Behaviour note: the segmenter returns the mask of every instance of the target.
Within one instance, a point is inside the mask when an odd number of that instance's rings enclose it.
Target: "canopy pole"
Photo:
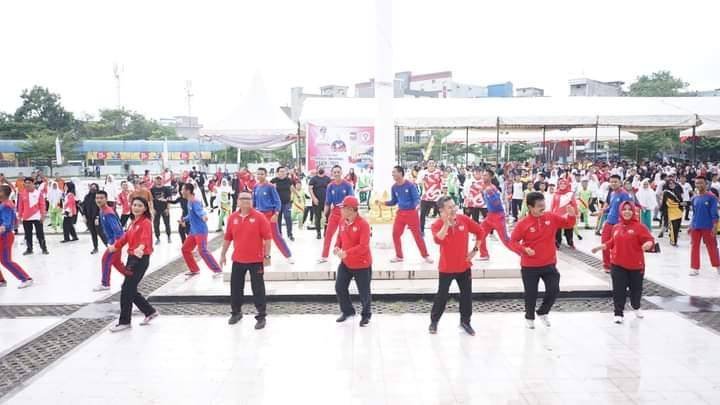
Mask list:
[[[618,126],[618,162],[620,162],[622,160],[621,155],[621,126]]]
[[[696,137],[696,126],[693,126],[692,129],[693,149],[693,161],[696,166],[697,164],[697,144],[698,140]]]
[[[496,122],[496,163],[499,167],[500,163],[500,144],[499,146],[500,130],[499,117],[497,117]]]
[[[302,173],[301,162],[301,144],[300,146],[301,138],[301,125],[299,121],[298,120],[297,129],[297,169],[298,173]]]
[[[469,153],[469,127],[466,127],[465,154],[465,166],[467,167],[469,163],[469,157],[468,159]]]
[[[547,160],[547,156],[546,137],[546,128],[547,127],[543,126],[542,131],[542,163],[545,164]]]
[[[398,165],[401,165],[400,141],[400,128],[399,126],[395,126],[395,140],[396,156],[396,160]]]
[[[597,157],[598,151],[597,147],[598,145],[598,122],[596,121],[595,129],[594,150],[594,161],[597,161]]]

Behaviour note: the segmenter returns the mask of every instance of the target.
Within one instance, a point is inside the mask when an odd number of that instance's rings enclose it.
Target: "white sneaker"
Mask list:
[[[110,330],[110,332],[114,333],[130,329],[131,328],[131,324],[117,324],[108,329]]]
[[[223,272],[216,272],[213,274],[213,278],[221,278],[223,276]]]
[[[27,288],[31,286],[32,286],[34,282],[33,281],[32,279],[21,282],[20,285],[16,288],[21,289]]]
[[[295,264],[295,259],[291,257],[290,256],[287,260],[287,263],[293,265],[291,264]]]
[[[143,326],[149,325],[152,320],[159,316],[159,312],[157,310],[152,314],[150,315],[145,317],[143,321],[140,322],[140,325]]]
[[[477,261],[489,261],[489,256],[481,256],[475,259]]]
[[[103,291],[110,290],[110,286],[99,285],[93,288],[94,293],[95,292],[98,292]]]
[[[616,324],[622,324],[624,319],[622,316],[614,316],[614,321],[612,321]]]
[[[633,310],[636,318],[639,319],[643,319],[644,317],[644,315],[640,308]]]
[[[535,327],[534,320],[528,319],[526,319],[526,324],[528,329],[535,329]]]
[[[539,317],[541,321],[546,327],[550,327],[551,325],[551,323],[547,314],[543,315],[540,315]]]
[[[433,264],[434,262],[434,260],[429,256],[425,256],[423,259],[425,263],[429,264]]]
[[[390,263],[399,263],[404,261],[404,258],[394,257],[390,259]]]
[[[328,258],[322,257],[319,259],[318,259],[317,263],[320,264],[328,262]]]
[[[691,276],[698,276],[699,274],[699,270],[693,269],[691,269],[688,275]]]

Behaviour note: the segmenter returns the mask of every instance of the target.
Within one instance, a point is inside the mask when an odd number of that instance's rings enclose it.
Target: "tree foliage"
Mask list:
[[[68,130],[74,127],[75,121],[72,113],[65,110],[60,102],[60,96],[51,92],[45,87],[35,86],[29,90],[25,89],[21,94],[22,104],[15,112],[14,119],[16,122],[27,123],[32,123],[44,128],[52,130]]]
[[[677,96],[681,90],[687,88],[688,84],[681,79],[673,76],[670,71],[659,71],[651,74],[638,76],[635,82],[630,85],[628,95],[635,97],[668,97]]]
[[[45,161],[49,162],[55,159],[56,145],[56,138],[59,137],[61,141],[61,150],[63,156],[68,156],[71,152],[76,143],[72,136],[68,133],[64,134],[58,131],[54,131],[49,129],[43,129],[31,132],[27,135],[26,142],[23,146],[24,153],[32,160],[39,161]]]

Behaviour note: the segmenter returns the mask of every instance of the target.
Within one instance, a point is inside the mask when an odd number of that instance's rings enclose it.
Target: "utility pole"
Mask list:
[[[123,71],[123,67],[117,63],[114,63],[113,68],[113,75],[115,79],[116,83],[117,110],[122,109],[121,96],[121,74]]]
[[[188,117],[192,117],[192,112],[191,108],[192,98],[194,95],[192,92],[192,84],[191,80],[187,80],[185,84],[186,101],[187,105],[187,113]]]

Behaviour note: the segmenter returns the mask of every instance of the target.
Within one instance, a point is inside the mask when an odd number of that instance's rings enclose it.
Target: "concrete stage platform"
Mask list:
[[[428,233],[425,238],[429,253],[435,262],[430,264],[423,261],[410,234],[406,233],[403,238],[405,260],[400,263],[389,263],[395,254],[392,244],[391,225],[374,225],[372,241],[373,251],[373,277],[372,290],[375,297],[391,296],[395,299],[402,298],[412,299],[432,296],[437,288],[437,262],[439,255],[438,248]],[[314,230],[300,230],[295,232],[296,241],[289,243],[296,262],[290,265],[273,246],[273,263],[265,272],[266,288],[269,299],[335,299],[334,285],[335,273],[339,260],[331,255],[328,263],[316,264],[321,254],[322,241],[316,240]],[[507,249],[494,237],[489,237],[488,246],[491,256],[490,261],[473,261],[473,291],[476,295],[491,298],[501,298],[521,297],[523,288],[520,278],[519,257]],[[230,264],[226,265],[224,279],[214,279],[201,263],[202,274],[191,278],[180,275],[150,296],[152,300],[173,302],[190,301],[226,301],[229,297],[229,276]],[[601,278],[596,271],[579,261],[563,256],[558,256],[558,268],[562,275],[561,288],[564,296],[609,296],[610,290],[609,282]],[[249,280],[246,284],[246,294],[251,292]],[[450,291],[458,291],[454,283]],[[351,283],[351,292],[355,292],[355,286]],[[219,250],[214,255],[219,258]]]

